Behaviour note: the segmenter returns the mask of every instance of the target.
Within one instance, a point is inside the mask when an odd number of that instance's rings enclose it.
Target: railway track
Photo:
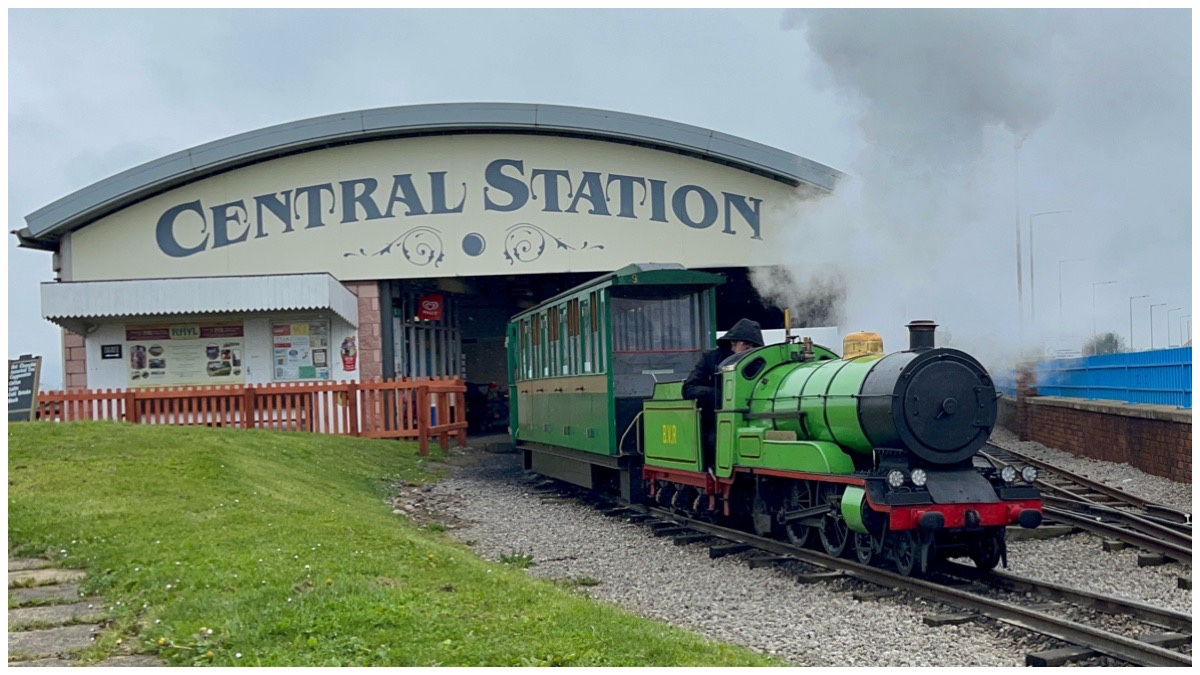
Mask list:
[[[731,544],[747,545],[775,556],[789,558],[844,574],[887,588],[898,588],[918,596],[976,612],[980,615],[1043,634],[1083,648],[1080,653],[1094,652],[1141,666],[1191,666],[1190,656],[1141,640],[1089,626],[1030,607],[995,599],[968,587],[955,588],[930,581],[903,576],[890,571],[796,547],[786,543],[690,519],[659,509],[650,509],[649,513],[681,528],[676,534],[688,538],[688,531],[719,538],[727,548]],[[1191,616],[1123,600],[1004,575],[1011,586],[1034,589],[1050,598],[1057,593],[1059,598],[1108,613],[1139,617],[1153,617],[1153,623],[1188,630],[1188,635],[1177,636],[1190,644]],[[987,574],[975,578],[992,588]]]
[[[906,577],[887,570],[793,546],[787,543],[689,518],[663,509],[632,506],[590,493],[580,492],[571,485],[570,490],[585,495],[592,505],[608,515],[624,517],[649,526],[657,536],[671,536],[678,544],[708,542],[711,558],[754,549],[767,555],[749,559],[752,566],[794,561],[826,571],[804,577],[810,581],[847,576],[890,589],[897,589],[1060,640],[1074,647],[1058,650],[1064,659],[1105,655],[1137,666],[1191,666],[1191,656],[1166,648],[1163,644],[1190,644],[1191,618],[1188,614],[998,572],[981,574],[973,567],[951,563],[938,573],[965,581],[956,585]],[[990,597],[995,592],[1022,594],[1032,593],[1048,601],[1061,602],[1110,615],[1127,617],[1172,633],[1149,633],[1137,639],[1056,616],[1036,606],[1027,606]]]
[[[1040,476],[1034,484],[1043,491],[1044,512],[1047,519],[1088,531],[1108,539],[1115,539],[1190,565],[1192,558],[1191,513],[1141,498],[1022,453],[989,444],[978,455],[995,466],[1006,464],[1026,464],[1038,467]]]

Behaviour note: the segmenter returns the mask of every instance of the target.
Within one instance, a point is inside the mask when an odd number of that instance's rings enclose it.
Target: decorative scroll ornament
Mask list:
[[[509,227],[506,231],[504,250],[504,256],[512,266],[516,262],[529,263],[541,257],[546,249],[548,239],[553,241],[556,245],[556,249],[572,250],[605,249],[602,244],[590,244],[587,240],[577,247],[569,244],[539,226],[529,223],[519,223]]]
[[[392,254],[399,243],[399,252],[411,263],[417,266],[426,266],[432,262],[435,267],[439,267],[445,256],[443,243],[439,230],[426,226],[417,226],[405,232],[376,252],[368,254],[365,250],[360,248],[357,252],[343,253],[344,257],[370,257]]]

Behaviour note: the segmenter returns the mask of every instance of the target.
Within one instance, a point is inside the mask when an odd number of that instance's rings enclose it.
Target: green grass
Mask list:
[[[259,431],[165,428],[107,423],[9,425],[9,552],[21,555],[53,555],[62,566],[88,569],[84,590],[104,596],[116,620],[83,658],[90,661],[128,649],[159,655],[177,665],[571,665],[575,666],[780,665],[749,650],[718,643],[581,598],[566,586],[531,579],[518,566],[487,562],[432,528],[421,528],[392,513],[385,502],[391,483],[435,480],[438,471],[411,444]]]

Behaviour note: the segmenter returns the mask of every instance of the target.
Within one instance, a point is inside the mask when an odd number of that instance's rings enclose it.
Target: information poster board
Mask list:
[[[245,380],[243,361],[244,347],[244,328],[241,322],[127,325],[125,350],[128,355],[128,387],[157,387],[162,386],[243,384]]]
[[[9,422],[32,420],[36,410],[41,360],[41,356],[23,355],[15,360],[9,360],[9,373],[8,418]]]
[[[275,381],[318,380],[330,380],[330,323],[325,320],[307,321],[278,322],[272,323],[274,374]]]

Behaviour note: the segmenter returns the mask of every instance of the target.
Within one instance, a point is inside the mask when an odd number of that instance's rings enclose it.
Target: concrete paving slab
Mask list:
[[[37,586],[77,582],[87,577],[85,571],[53,568],[38,569],[9,572],[9,587]]]
[[[59,656],[84,649],[92,644],[92,636],[100,630],[100,625],[84,624],[21,632],[8,632],[9,655],[19,655],[35,658]]]
[[[67,667],[77,665],[73,661],[55,658],[49,659],[41,659],[29,661],[22,661],[8,662],[6,666],[13,667]]]
[[[12,558],[8,560],[8,571],[11,572],[52,567],[55,563],[50,560],[39,558]]]
[[[170,664],[156,657],[149,655],[126,655],[124,656],[115,656],[95,664],[95,666],[106,667],[165,667]]]
[[[101,601],[97,599],[89,599],[88,601],[66,604],[10,609],[8,613],[8,623],[10,630],[15,626],[34,624],[45,624],[59,626],[71,623],[93,623],[103,621],[108,615]]]
[[[9,588],[9,601],[19,605],[29,604],[37,602],[74,601],[79,599],[79,584],[62,584],[61,585],[43,586],[27,588]]]

